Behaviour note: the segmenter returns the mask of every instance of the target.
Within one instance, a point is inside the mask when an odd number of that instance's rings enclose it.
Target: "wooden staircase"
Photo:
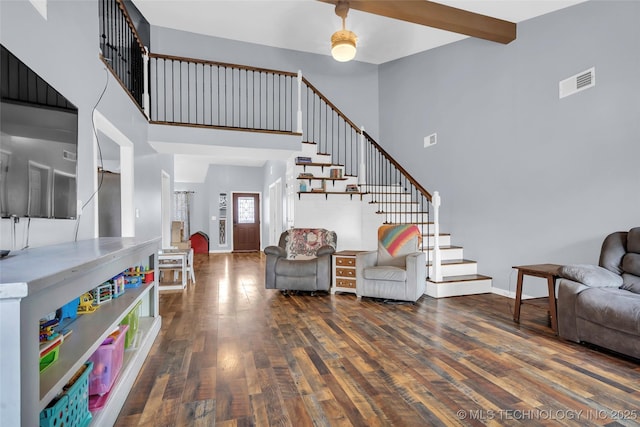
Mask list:
[[[301,154],[295,157],[295,176],[299,201],[301,197],[318,197],[323,195],[325,199],[349,196],[352,201],[369,205],[369,209],[363,209],[363,221],[378,224],[411,223],[419,226],[423,234],[423,250],[427,256],[427,262],[426,295],[436,298],[484,293],[491,292],[492,278],[478,273],[478,265],[476,261],[464,258],[464,247],[453,245],[451,235],[446,233],[439,233],[442,281],[433,281],[434,273],[433,224],[430,220],[428,212],[418,212],[407,205],[417,204],[403,187],[395,185],[358,184],[358,177],[340,174],[340,178],[331,178],[331,169],[343,170],[343,165],[332,164],[330,155],[315,153],[315,144],[303,142]],[[358,192],[347,191],[347,185],[357,186]],[[300,187],[303,182],[307,191],[300,191]],[[299,162],[300,157],[310,161]],[[374,216],[369,218],[364,218],[365,214]],[[322,210],[322,204],[317,204],[318,208]],[[332,209],[328,204],[326,209]]]

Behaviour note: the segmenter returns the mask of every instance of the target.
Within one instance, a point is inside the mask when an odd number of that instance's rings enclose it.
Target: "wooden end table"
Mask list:
[[[333,281],[331,289],[331,294],[335,294],[335,292],[341,292],[356,293],[356,256],[360,253],[366,251],[354,250],[344,250],[339,252],[334,253],[332,257],[333,269]]]
[[[552,264],[536,264],[534,265],[514,266],[518,271],[518,275],[516,293],[516,297],[513,320],[519,324],[520,316],[520,310],[522,302],[522,298],[523,278],[525,275],[543,278],[547,279],[548,289],[548,294],[549,312],[551,320],[551,326],[556,335],[558,331],[557,324],[557,315],[555,289],[555,282],[559,275],[559,270],[562,265]]]

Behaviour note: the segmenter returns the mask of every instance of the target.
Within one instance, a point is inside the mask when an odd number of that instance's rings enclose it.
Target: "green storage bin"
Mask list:
[[[122,321],[120,325],[128,325],[129,327],[126,333],[125,342],[125,349],[135,346],[136,342],[135,343],[139,324],[139,320],[141,309],[141,305],[142,301],[139,301],[135,306],[125,317]]]

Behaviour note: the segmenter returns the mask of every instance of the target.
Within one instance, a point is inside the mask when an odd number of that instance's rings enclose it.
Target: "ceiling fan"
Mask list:
[[[336,5],[336,14],[343,19],[343,31],[345,31],[344,22],[349,8],[378,15],[475,37],[504,44],[508,44],[516,38],[516,24],[511,22],[457,8],[426,0],[317,0],[322,2]],[[353,55],[355,55],[355,35],[347,41],[353,44]],[[335,41],[332,36],[332,49]]]

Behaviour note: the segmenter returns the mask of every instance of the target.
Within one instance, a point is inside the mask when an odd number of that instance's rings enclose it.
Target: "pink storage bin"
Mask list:
[[[89,378],[89,395],[102,395],[109,392],[122,367],[124,355],[124,348],[126,333],[129,325],[120,325],[116,336],[113,334],[109,336],[90,358],[89,360],[93,362],[93,369]]]

